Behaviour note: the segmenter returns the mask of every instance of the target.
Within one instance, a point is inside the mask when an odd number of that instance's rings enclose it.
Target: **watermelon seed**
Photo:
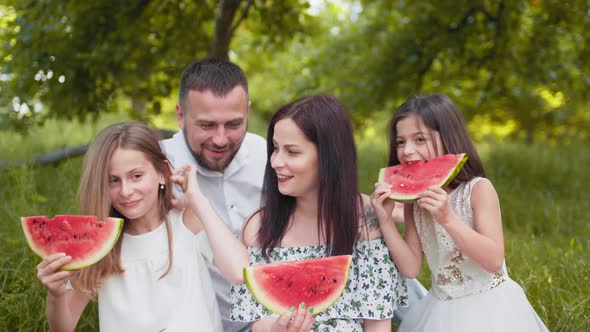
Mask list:
[[[333,278],[333,282],[336,283],[337,283],[337,279]]]
[[[308,290],[308,292],[314,295],[317,295],[318,293],[317,289],[314,285],[314,287],[310,287]]]

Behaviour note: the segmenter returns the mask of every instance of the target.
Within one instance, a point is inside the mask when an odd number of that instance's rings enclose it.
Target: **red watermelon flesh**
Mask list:
[[[349,270],[352,260],[352,255],[342,255],[323,258],[288,262],[273,263],[244,268],[244,279],[248,288],[256,300],[272,312],[282,315],[292,307],[297,307],[303,301],[307,308],[314,308],[313,314],[315,315],[327,309],[340,297],[348,280]]]
[[[449,184],[459,172],[468,158],[467,154],[464,153],[460,154],[448,154],[428,160],[412,162],[388,167],[380,169],[379,182],[385,182],[392,185],[390,198],[403,203],[411,202],[417,199],[417,195],[424,191],[431,186],[437,186],[443,188]]]
[[[72,257],[69,263],[60,268],[64,270],[76,270],[92,265],[105,256],[115,244],[120,234],[123,224],[123,219],[117,218],[109,218],[105,222],[97,221],[95,216],[71,215],[56,215],[52,220],[44,216],[36,216],[22,217],[21,222],[25,236],[30,247],[36,254],[43,258],[50,254],[62,252]]]

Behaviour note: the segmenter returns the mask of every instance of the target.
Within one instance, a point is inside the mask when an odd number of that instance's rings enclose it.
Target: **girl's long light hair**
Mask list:
[[[142,123],[133,122],[110,125],[102,130],[97,136],[94,142],[90,147],[84,159],[83,171],[78,189],[79,207],[79,213],[85,215],[96,215],[98,220],[105,220],[109,217],[116,217],[124,219],[123,234],[128,226],[128,219],[120,213],[112,206],[109,191],[109,166],[113,152],[118,148],[142,152],[151,163],[158,173],[162,174],[165,180],[164,189],[159,189],[158,199],[159,217],[165,220],[168,237],[169,259],[167,269],[160,278],[162,278],[168,274],[172,265],[172,239],[171,226],[167,216],[172,206],[171,174],[166,157],[159,144],[157,133]],[[102,278],[111,274],[119,274],[124,273],[120,260],[121,246],[123,235],[122,233],[114,247],[103,259],[91,266],[80,271],[75,282],[76,288],[91,295],[95,295]]]

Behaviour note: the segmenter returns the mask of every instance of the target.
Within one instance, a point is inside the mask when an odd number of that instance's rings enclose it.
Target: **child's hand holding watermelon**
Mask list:
[[[59,297],[66,293],[70,288],[66,286],[69,280],[72,276],[74,271],[60,270],[60,268],[71,261],[72,257],[67,255],[64,253],[56,253],[46,256],[37,266],[37,277],[47,289],[49,295],[56,297]]]
[[[395,207],[395,201],[388,199],[391,191],[392,185],[388,183],[383,182],[379,182],[375,184],[375,190],[370,197],[376,216],[379,222],[384,222],[389,223],[393,222],[393,211]]]
[[[448,224],[452,217],[457,218],[455,214],[451,210],[448,198],[448,195],[445,190],[436,186],[431,186],[425,191],[419,194],[417,202],[418,206],[430,212],[435,221],[442,225]]]

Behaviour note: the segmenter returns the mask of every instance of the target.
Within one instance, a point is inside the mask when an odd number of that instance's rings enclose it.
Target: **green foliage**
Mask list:
[[[191,1],[182,0],[168,1],[117,1],[109,0],[85,2],[75,1],[20,1],[6,0],[0,7],[0,74],[6,75],[0,81],[0,126],[25,130],[28,125],[53,117],[69,119],[95,119],[101,114],[124,109],[138,119],[145,120],[162,111],[162,99],[170,96],[177,87],[180,74],[185,66],[196,59],[207,56],[214,45],[216,24],[229,24],[234,31],[244,20],[254,32],[264,28],[272,34],[263,39],[262,45],[279,46],[293,33],[302,29],[303,24],[309,25],[302,12],[308,4],[301,0],[277,1],[256,0],[238,1],[239,11],[226,22],[216,21],[218,1],[207,0]],[[120,102],[128,99],[132,100],[130,104]]]
[[[260,63],[263,68],[263,90],[268,91],[278,84],[278,92],[267,94],[267,102],[275,100],[275,106],[294,96],[325,92],[338,96],[350,110],[355,124],[360,128],[376,112],[393,109],[411,94],[439,92],[451,96],[467,118],[498,124],[513,123],[507,136],[528,141],[570,141],[589,138],[586,128],[590,127],[590,118],[587,114],[590,68],[584,59],[588,52],[587,44],[590,18],[587,14],[588,1],[480,1],[457,1],[359,1],[342,1],[340,6],[327,4],[321,12],[322,24],[318,35],[305,39],[292,39],[288,54],[271,54],[268,59],[257,53],[250,56],[239,49],[242,43],[236,44],[236,51],[250,62]]]
[[[588,61],[590,21],[588,0],[556,1],[390,1],[302,1],[237,0],[231,3],[208,0],[140,1],[25,1],[5,0],[0,9],[0,126],[25,130],[29,125],[51,117],[93,119],[104,113],[126,110],[136,118],[146,120],[170,110],[168,100],[175,99],[178,77],[184,66],[196,58],[211,54],[212,49],[227,49],[217,43],[231,43],[230,58],[245,68],[250,80],[254,109],[267,117],[281,105],[303,95],[329,93],[338,96],[348,108],[357,127],[364,127],[376,112],[392,110],[410,94],[438,92],[450,94],[469,121],[504,126],[503,136],[530,142],[569,142],[589,139],[590,115],[587,111],[590,86]],[[219,19],[221,4],[237,9],[228,20]]]

